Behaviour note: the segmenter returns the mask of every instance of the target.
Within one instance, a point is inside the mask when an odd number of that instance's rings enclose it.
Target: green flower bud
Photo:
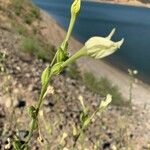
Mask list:
[[[60,62],[65,61],[68,57],[67,50],[65,48],[64,51],[61,47],[58,49],[57,56],[57,62]]]
[[[51,74],[54,75],[56,75],[60,73],[62,69],[62,63],[64,62],[60,62],[56,63],[53,67],[52,65],[51,71]]]
[[[81,0],[74,0],[74,1],[71,7],[71,12],[74,16],[75,15],[79,12],[81,5]]]
[[[88,40],[85,44],[85,48],[87,52],[87,55],[96,59],[99,59],[107,56],[113,53],[118,49],[120,48],[124,41],[124,39],[121,40],[117,42],[113,42],[111,39],[111,38],[113,35],[115,31],[115,29],[113,29],[111,33],[110,33],[108,37],[104,38],[105,37],[93,37]]]

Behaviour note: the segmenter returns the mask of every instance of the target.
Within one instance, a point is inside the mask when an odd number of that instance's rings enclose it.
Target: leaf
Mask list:
[[[42,74],[41,79],[42,85],[46,84],[49,79],[50,71],[49,65],[48,67],[46,67]]]
[[[31,129],[36,130],[38,127],[38,120],[36,119],[37,120],[32,120],[30,123],[30,128],[33,128]]]
[[[66,58],[67,58],[64,50],[61,49],[63,48],[59,48],[58,50],[57,57],[57,62],[61,62],[66,60]]]

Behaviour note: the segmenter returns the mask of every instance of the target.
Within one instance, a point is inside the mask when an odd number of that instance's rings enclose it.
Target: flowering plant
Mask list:
[[[41,76],[41,82],[42,86],[37,105],[35,106],[31,106],[29,109],[29,115],[31,119],[30,126],[29,134],[27,139],[23,145],[21,143],[18,139],[14,140],[13,145],[15,150],[23,150],[28,149],[28,145],[32,137],[34,131],[37,130],[38,126],[38,118],[39,112],[41,108],[45,97],[47,92],[48,86],[50,81],[54,75],[58,75],[63,69],[71,63],[76,61],[79,58],[83,56],[88,56],[96,59],[100,59],[109,55],[113,53],[118,49],[120,48],[123,43],[123,39],[117,42],[112,41],[111,38],[113,35],[115,31],[115,29],[113,29],[111,33],[106,37],[93,37],[89,39],[81,49],[71,56],[68,55],[68,42],[72,32],[77,16],[80,10],[81,2],[81,0],[74,0],[74,1],[71,7],[71,17],[70,22],[66,36],[60,47],[58,47],[57,51],[51,63],[46,67]],[[107,106],[111,101],[111,96],[107,94],[106,101],[102,101],[101,105],[99,107],[92,116],[83,121],[83,128],[87,127],[92,119],[98,111],[103,109],[107,107]]]

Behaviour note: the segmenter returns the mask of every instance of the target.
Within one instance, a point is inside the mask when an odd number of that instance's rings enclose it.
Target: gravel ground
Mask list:
[[[27,107],[36,103],[40,88],[40,75],[43,69],[47,64],[40,60],[39,60],[32,56],[19,52],[17,46],[20,38],[17,34],[0,28],[0,52],[6,53],[6,59],[3,63],[7,71],[5,73],[1,73],[0,78],[0,143],[0,149],[12,149],[9,143],[15,135],[19,136],[23,140],[27,137],[28,131],[29,118],[27,114]],[[30,149],[38,149],[42,150],[46,149],[45,146],[47,146],[47,149],[54,150],[58,149],[58,145],[63,134],[68,133],[62,145],[70,150],[75,141],[72,137],[72,124],[79,124],[79,116],[81,112],[81,106],[79,100],[79,96],[82,97],[92,113],[94,111],[100,102],[102,96],[90,92],[80,81],[69,78],[65,72],[64,73],[54,78],[51,85],[54,89],[54,94],[52,95],[48,94],[45,100],[43,109],[39,118],[39,129],[38,133],[35,133]],[[84,147],[88,150],[94,150],[95,143],[100,143],[100,149],[113,150],[118,145],[119,150],[130,149],[136,150],[149,149],[148,144],[150,144],[149,138],[150,136],[150,109],[146,106],[143,108],[136,106],[133,107],[133,116],[128,116],[127,114],[128,108],[119,108],[111,105],[103,114],[98,114],[85,134]],[[78,144],[76,150],[81,149],[82,144]]]

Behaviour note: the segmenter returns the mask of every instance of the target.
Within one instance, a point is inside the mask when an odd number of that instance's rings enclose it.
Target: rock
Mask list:
[[[5,145],[5,149],[8,150],[10,149],[12,145],[11,144],[10,138],[7,139],[7,144]]]
[[[5,101],[5,105],[8,109],[9,108],[12,106],[12,100],[10,98],[10,97],[6,99]]]
[[[4,118],[5,116],[4,108],[0,105],[0,118]]]
[[[55,103],[53,99],[46,98],[44,101],[44,105],[50,107],[54,107]]]
[[[111,143],[107,141],[108,142],[104,142],[102,146],[104,150],[106,149],[110,149]]]
[[[18,99],[14,101],[13,106],[16,107],[21,108],[26,106],[26,101],[22,99]]]
[[[28,136],[29,132],[26,130],[20,130],[19,132],[19,136],[21,140],[23,140]]]

